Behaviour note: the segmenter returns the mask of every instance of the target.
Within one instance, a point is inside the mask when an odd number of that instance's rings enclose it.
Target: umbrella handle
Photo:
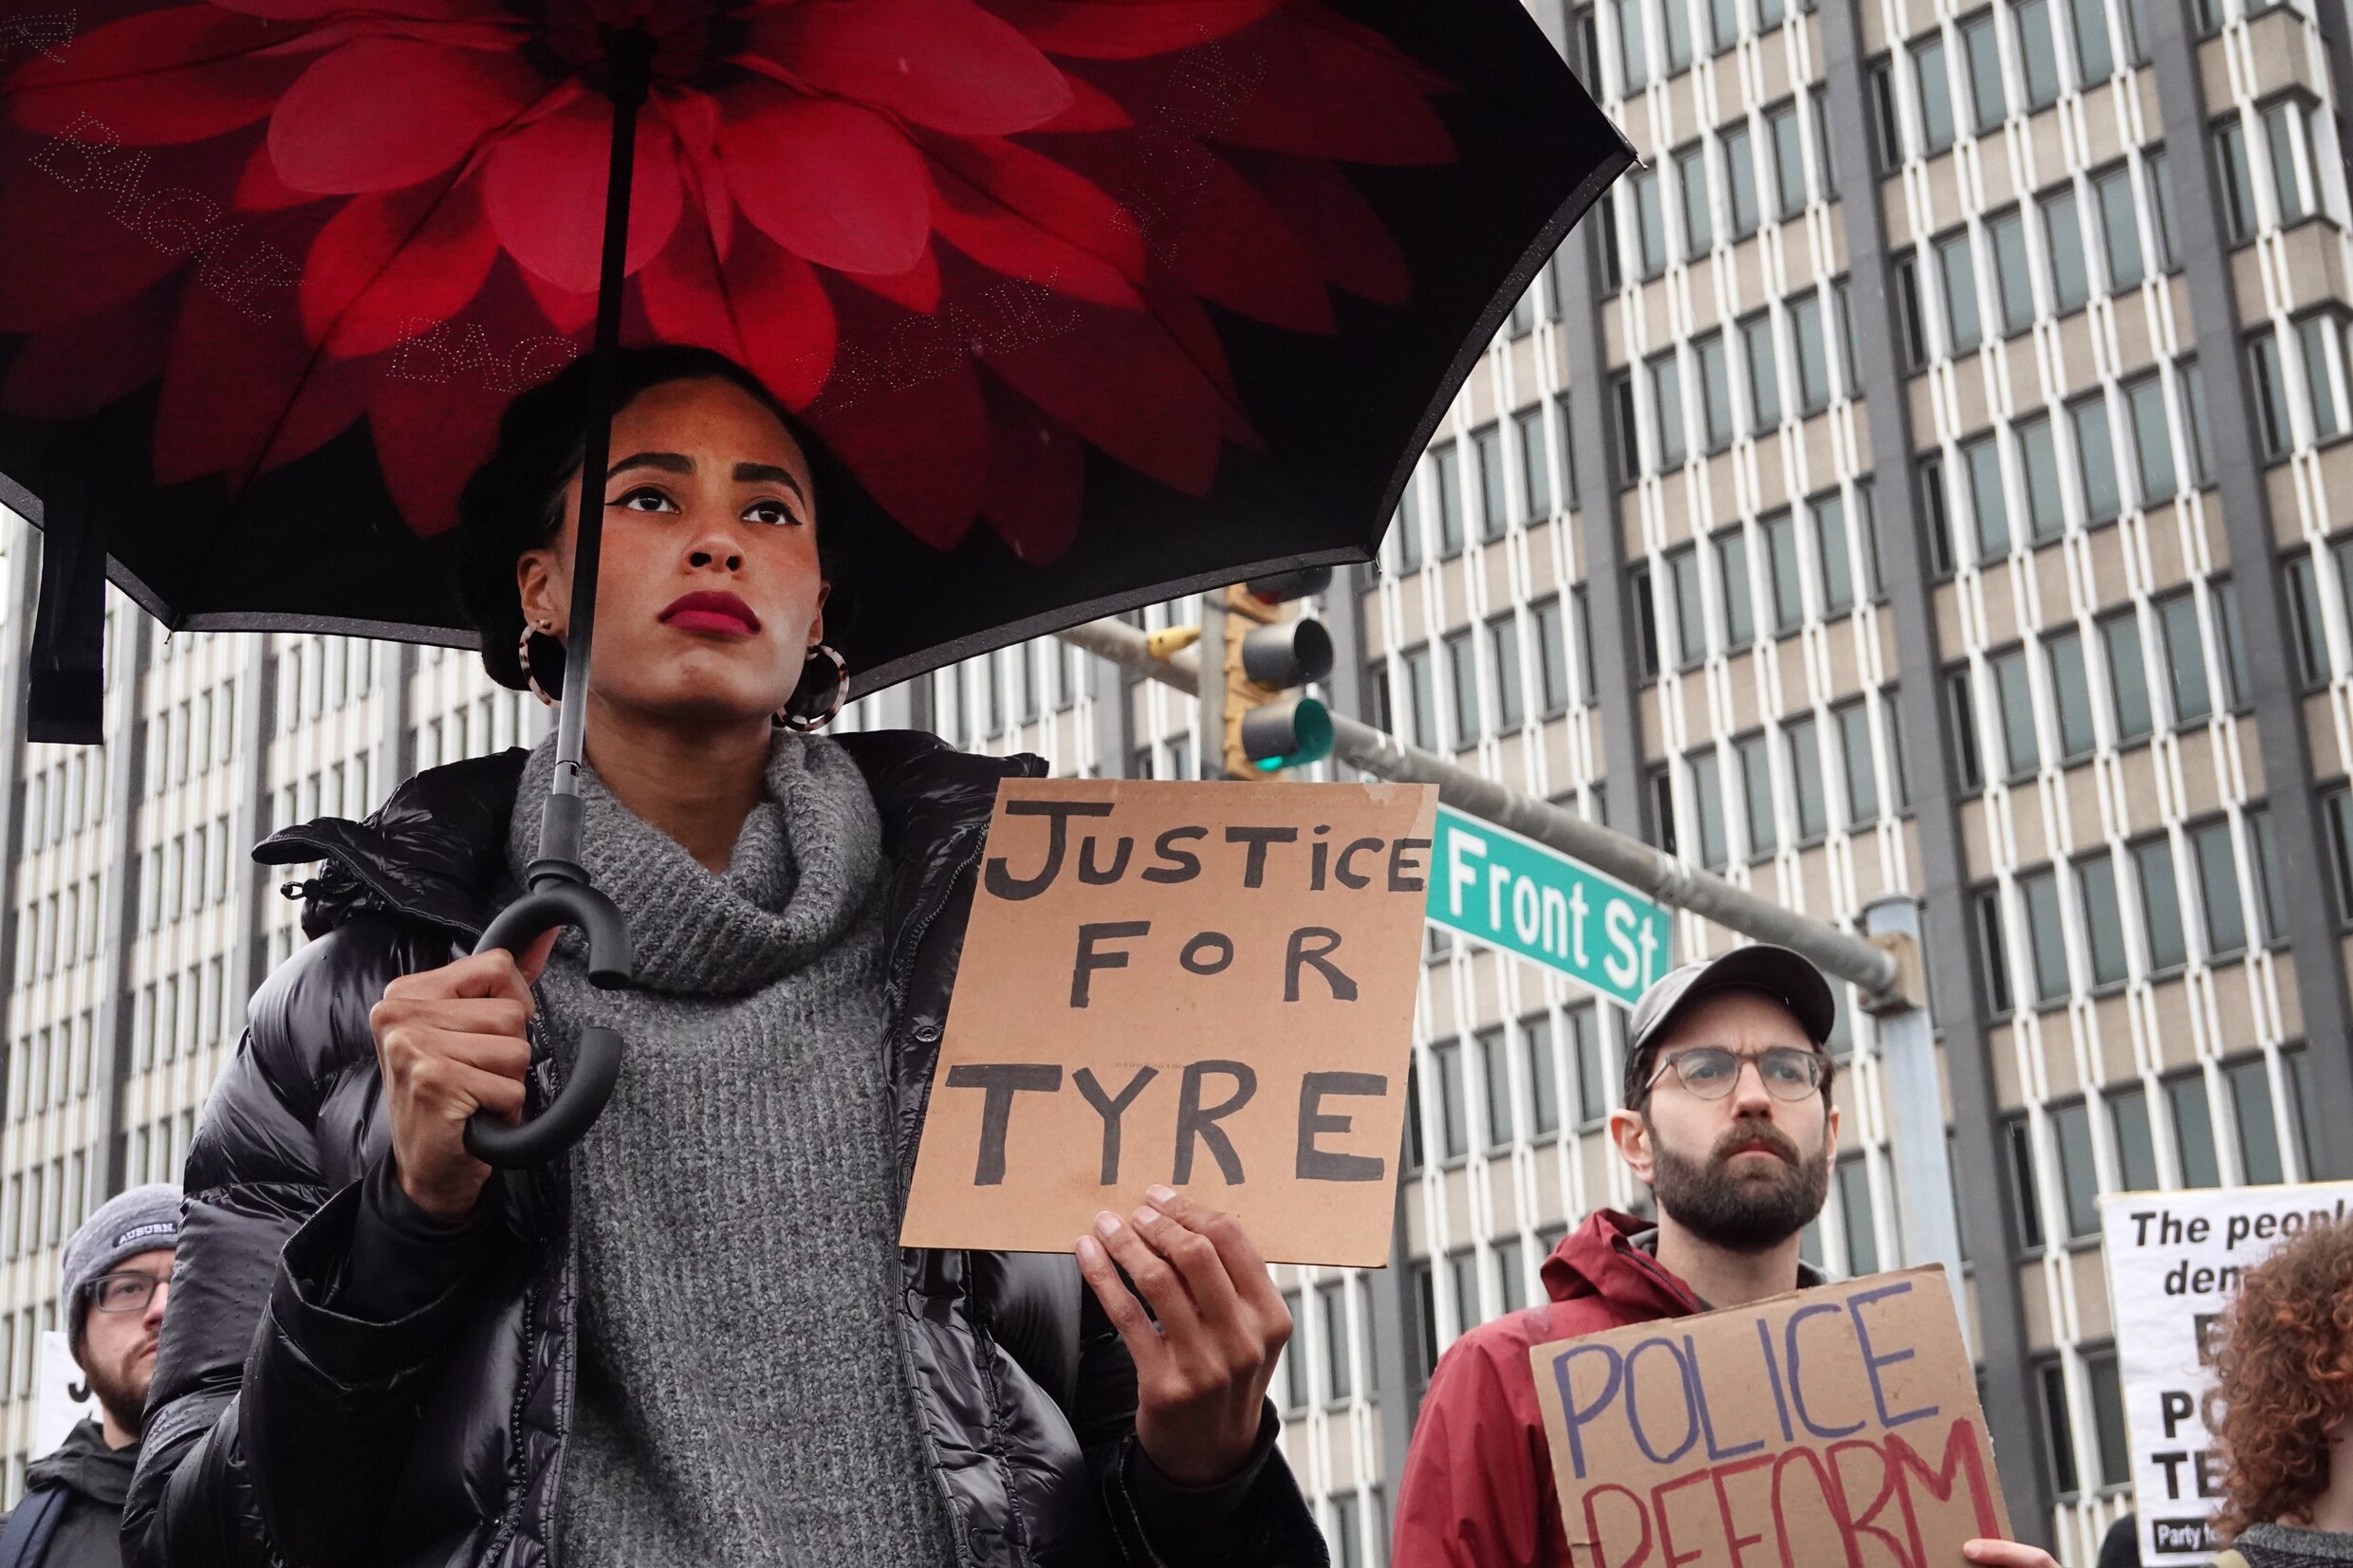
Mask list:
[[[570,1073],[552,1101],[534,1118],[512,1126],[481,1110],[469,1118],[463,1141],[470,1154],[496,1168],[512,1169],[547,1163],[566,1151],[588,1131],[607,1104],[621,1070],[621,1037],[610,1027],[592,1025],[583,1029]],[[583,930],[589,942],[588,979],[602,989],[617,988],[629,983],[633,962],[625,919],[609,898],[583,881],[547,880],[502,911],[483,935],[475,950],[522,951],[547,932],[567,926]]]

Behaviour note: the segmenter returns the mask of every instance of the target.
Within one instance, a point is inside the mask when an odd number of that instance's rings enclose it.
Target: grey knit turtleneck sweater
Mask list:
[[[901,1286],[885,1061],[880,823],[862,773],[833,742],[780,733],[770,754],[764,801],[746,821],[726,876],[713,876],[670,838],[628,813],[591,775],[584,799],[584,862],[629,918],[638,987],[605,994],[587,987],[579,939],[567,933],[541,983],[550,1046],[565,1060],[584,1022],[611,1022],[626,1039],[623,1071],[609,1109],[570,1156],[571,1225],[578,1250],[580,1370],[559,1501],[564,1568],[700,1568],[792,1563],[936,1568],[955,1561],[944,1500],[929,1468],[895,1316]],[[551,742],[535,750],[525,770],[508,846],[512,868],[532,859],[552,761]]]

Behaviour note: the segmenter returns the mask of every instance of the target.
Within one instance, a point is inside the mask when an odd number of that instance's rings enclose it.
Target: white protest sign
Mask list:
[[[72,1356],[65,1333],[52,1329],[42,1334],[36,1358],[37,1399],[34,1435],[28,1457],[39,1458],[56,1450],[78,1422],[99,1415],[97,1400],[86,1392],[81,1369]]]
[[[2207,1330],[2228,1308],[2241,1276],[2308,1225],[2341,1222],[2353,1210],[2353,1181],[2305,1185],[2108,1194],[2102,1198],[2104,1248],[2121,1383],[2130,1444],[2140,1560],[2149,1568],[2207,1564],[2223,1545],[2208,1522],[2219,1501],[2223,1464],[2206,1422],[2206,1397],[2213,1386]]]

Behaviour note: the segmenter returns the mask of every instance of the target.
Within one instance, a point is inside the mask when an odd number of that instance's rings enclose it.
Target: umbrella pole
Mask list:
[[[608,465],[638,114],[649,93],[653,40],[642,28],[633,28],[607,33],[607,95],[614,106],[588,411],[553,783],[543,821],[537,858],[526,873],[531,887],[549,881],[587,882],[588,876],[579,862],[582,818],[581,781],[601,553],[605,472]]]

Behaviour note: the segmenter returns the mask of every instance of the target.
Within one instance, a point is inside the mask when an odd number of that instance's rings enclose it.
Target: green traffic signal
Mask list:
[[[1251,710],[1241,720],[1242,749],[1255,769],[1269,773],[1312,764],[1330,756],[1334,742],[1334,729],[1327,708],[1318,699],[1305,696]]]

